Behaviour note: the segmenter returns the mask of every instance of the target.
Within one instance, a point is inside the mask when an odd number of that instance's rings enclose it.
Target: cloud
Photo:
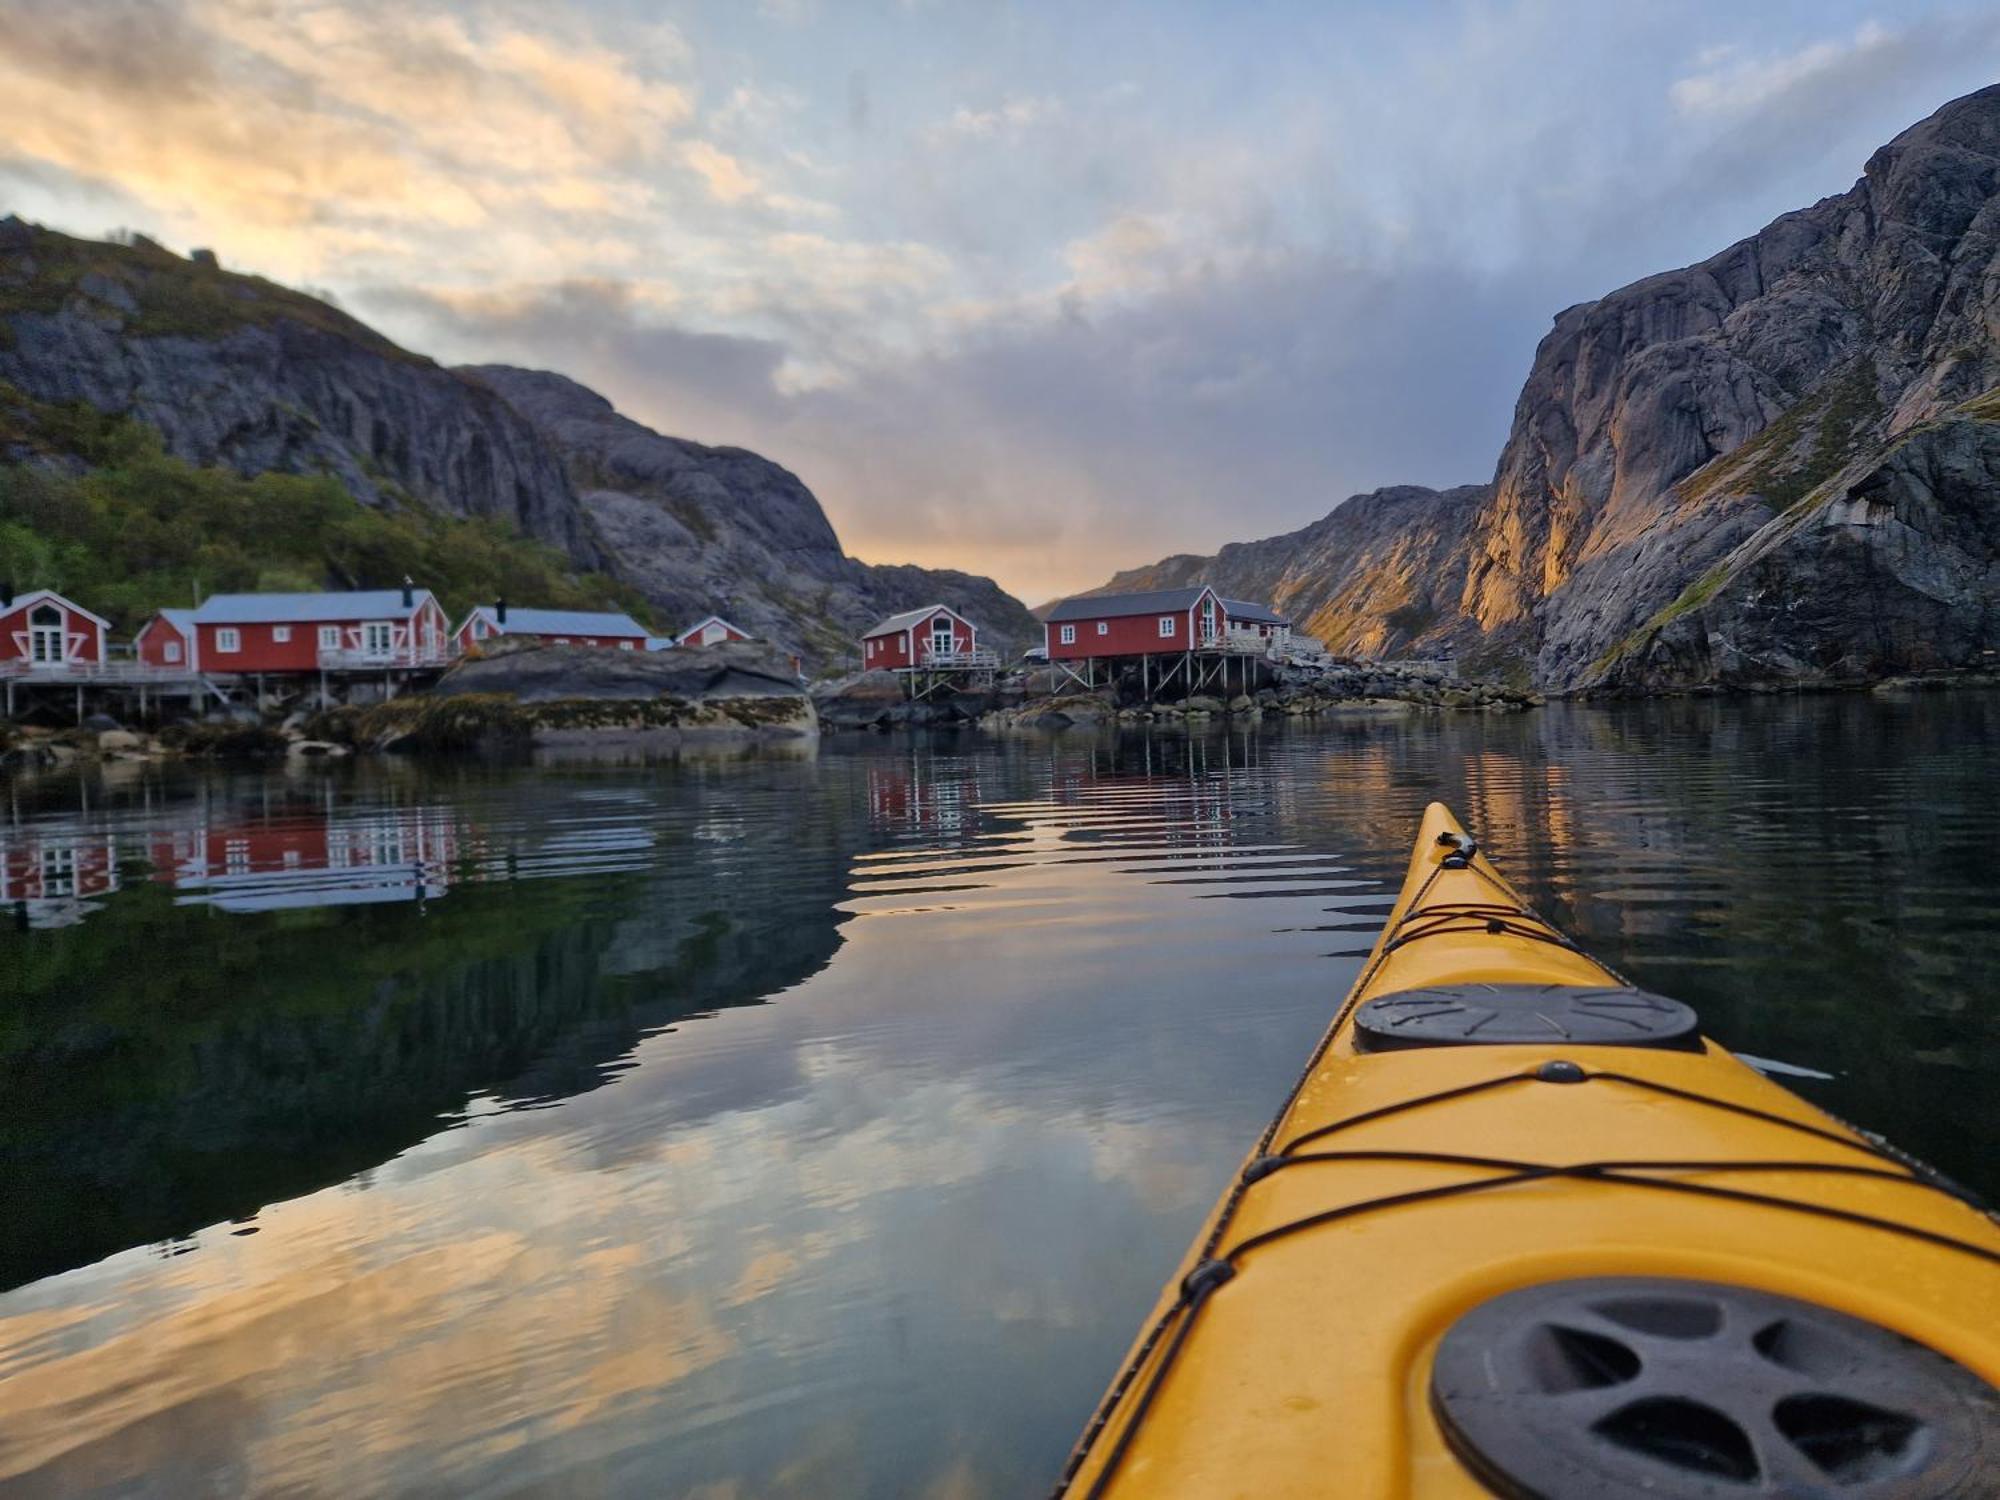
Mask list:
[[[965,138],[986,141],[1017,138],[1029,129],[1054,122],[1062,118],[1064,111],[1059,101],[1045,97],[1007,98],[992,109],[976,110],[961,105],[942,125],[931,130],[932,139]]]
[[[1902,39],[1877,22],[1868,21],[1846,39],[1815,41],[1791,53],[1761,58],[1744,56],[1739,48],[1728,46],[1706,49],[1696,57],[1699,71],[1674,81],[1668,92],[1674,106],[1683,114],[1703,116],[1736,115],[1767,105],[1774,99],[1821,76],[1870,61],[1901,45]]]

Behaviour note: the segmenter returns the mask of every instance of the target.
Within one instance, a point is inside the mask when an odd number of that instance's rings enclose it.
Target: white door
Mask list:
[[[372,659],[387,659],[392,653],[392,627],[389,622],[371,621],[364,623],[362,630],[362,648],[365,655]]]
[[[62,612],[52,606],[42,605],[31,611],[29,621],[30,662],[37,665],[59,665],[66,660],[67,652]]]
[[[953,629],[949,620],[935,620],[932,625],[931,653],[935,657],[949,655],[953,650]]]

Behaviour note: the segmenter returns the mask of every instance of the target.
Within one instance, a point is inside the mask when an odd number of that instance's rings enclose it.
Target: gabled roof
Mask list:
[[[1173,613],[1190,609],[1206,593],[1213,592],[1205,585],[1184,588],[1121,594],[1079,596],[1060,601],[1045,618],[1050,621],[1062,621]]]
[[[88,618],[103,628],[109,628],[109,622],[81,605],[52,589],[34,589],[15,597],[10,601],[0,602],[0,614],[11,614],[38,600],[47,599]]]
[[[928,621],[941,611],[976,630],[971,621],[946,605],[939,603],[918,609],[903,612],[889,617],[863,633],[862,640],[902,631]]]
[[[675,637],[676,642],[685,642],[688,638],[712,623],[722,625],[728,630],[749,639],[750,632],[744,630],[718,615],[710,614],[697,621]]]
[[[156,620],[164,620],[183,636],[192,637],[195,611],[189,608],[160,608],[140,628],[141,633]]]
[[[402,589],[300,593],[229,594],[209,596],[191,615],[195,624],[279,623],[404,618],[422,607],[432,597],[428,589],[414,589],[412,605],[405,607]]]
[[[603,612],[525,608],[509,605],[504,625],[499,619],[496,606],[480,605],[473,609],[459,628],[475,617],[483,618],[500,633],[530,635],[606,635],[644,638],[649,632],[628,614],[614,611]]]
[[[1290,624],[1289,618],[1266,605],[1248,601],[1222,599],[1226,616],[1231,619],[1250,621],[1254,623]]]

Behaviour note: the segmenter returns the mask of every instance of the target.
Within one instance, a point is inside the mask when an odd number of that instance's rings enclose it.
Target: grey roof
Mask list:
[[[509,605],[504,626],[500,623],[495,606],[479,605],[471,613],[488,620],[504,633],[530,635],[608,635],[644,637],[650,633],[627,613],[526,608]]]
[[[309,622],[404,618],[431,597],[428,589],[415,589],[411,607],[403,605],[401,589],[304,593],[223,594],[210,596],[191,614],[194,623],[221,624]]]
[[[1257,623],[1290,624],[1289,618],[1266,605],[1248,601],[1224,599],[1223,604],[1226,616],[1231,619],[1245,620]]]
[[[1133,593],[1080,596],[1062,600],[1045,617],[1050,621],[1078,620],[1178,612],[1190,609],[1207,589],[1205,585],[1184,588]]]
[[[165,619],[184,635],[191,634],[195,612],[192,608],[161,608],[155,613]]]
[[[889,617],[863,633],[864,639],[899,631],[925,622],[941,610],[949,610],[949,606],[940,603],[914,610],[906,611]],[[957,611],[951,611],[956,617]]]

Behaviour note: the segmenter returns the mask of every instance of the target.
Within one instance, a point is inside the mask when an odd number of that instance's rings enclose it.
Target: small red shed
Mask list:
[[[1047,653],[1052,660],[1074,660],[1180,652],[1217,645],[1224,639],[1226,615],[1222,600],[1206,585],[1128,594],[1084,596],[1062,600],[1045,619]]]
[[[964,664],[977,649],[977,626],[946,605],[938,604],[888,617],[865,633],[861,639],[863,668],[895,670],[934,665],[951,666]]]
[[[136,653],[141,663],[165,669],[198,670],[197,635],[193,620],[194,610],[183,608],[161,609],[142,626],[135,639]]]
[[[675,643],[682,647],[714,644],[725,641],[745,641],[751,639],[748,633],[719,616],[710,615],[697,622],[675,638]]]
[[[100,664],[106,660],[105,635],[109,622],[53,590],[39,589],[0,603],[0,663],[14,663],[14,669],[29,672],[59,670],[66,666],[83,663]]]

